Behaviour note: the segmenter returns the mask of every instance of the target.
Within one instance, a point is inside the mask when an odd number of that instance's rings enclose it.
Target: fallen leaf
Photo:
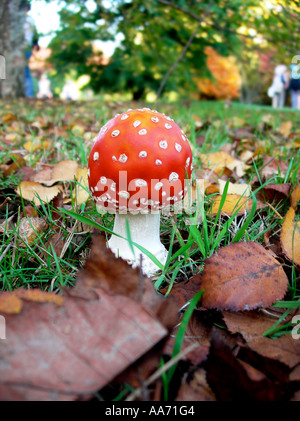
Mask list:
[[[83,203],[85,203],[90,197],[89,188],[88,183],[87,168],[79,168],[76,173],[76,179],[78,183],[76,185],[72,195],[73,199],[74,202],[79,206]]]
[[[80,272],[75,288],[66,292],[62,305],[58,307],[51,303],[27,303],[22,295],[22,310],[5,316],[8,341],[1,343],[0,354],[1,362],[0,393],[2,400],[70,400],[87,399],[114,379],[168,334],[166,326],[170,321],[170,302],[157,295],[149,279],[144,277],[142,282],[138,270],[131,268],[123,259],[116,259],[113,253],[105,247],[105,239],[97,235],[92,247],[91,257],[87,260],[84,270]],[[162,319],[166,319],[166,325],[162,324]]]
[[[278,130],[284,137],[288,137],[291,132],[292,126],[292,121],[288,121],[284,123],[278,128]]]
[[[282,249],[287,258],[293,262],[297,265],[300,265],[300,221],[296,222],[295,219],[295,209],[292,207],[290,207],[284,219],[282,226],[280,238],[281,242]]]
[[[298,184],[293,191],[291,195],[291,208],[292,206],[295,210],[297,206],[299,201],[300,201],[300,187]]]
[[[43,218],[37,217],[27,217],[29,218],[23,217],[25,218],[22,218],[18,227],[18,232],[21,239],[20,243],[19,244],[20,247],[26,247],[28,243],[29,245],[33,243],[38,237],[38,235],[43,233],[47,229],[48,225]]]
[[[51,186],[57,182],[70,181],[74,181],[79,166],[78,163],[72,160],[63,160],[51,168],[48,168],[40,171],[34,176],[34,181],[41,183],[47,186]]]
[[[283,176],[285,175],[288,169],[288,167],[287,163],[282,160],[278,159],[274,159],[270,157],[265,157],[264,159],[263,168],[261,172],[261,175],[266,178],[268,178],[274,175],[276,175],[280,174]]]
[[[63,297],[57,294],[50,292],[45,292],[37,288],[28,290],[24,289],[17,289],[12,292],[6,291],[0,293],[0,312],[5,315],[12,314],[19,314],[23,306],[23,301],[35,302],[42,303],[53,303],[60,306],[63,302]]]
[[[196,276],[200,284],[200,289],[204,289],[202,300],[202,304],[204,308],[214,308],[220,310],[228,310],[232,311],[249,310],[261,307],[268,307],[276,301],[283,298],[287,289],[288,283],[288,279],[281,266],[273,256],[259,244],[254,242],[237,242],[229,245],[220,249],[212,256],[205,261],[205,267],[202,273]]]
[[[226,215],[231,215],[236,214],[237,216],[244,215],[245,211],[249,212],[252,208],[253,204],[253,200],[247,197],[245,197],[235,194],[227,194],[226,198],[221,211],[221,214]],[[212,199],[212,206],[211,211],[213,216],[217,214],[221,205],[222,195],[215,195]],[[264,206],[261,202],[257,202],[257,210]]]
[[[264,371],[258,369],[254,366],[242,360],[237,359],[231,350],[220,338],[215,332],[212,339],[210,351],[206,364],[207,376],[206,376],[208,384],[215,394],[218,400],[223,401],[280,401],[289,400],[293,394],[285,377],[280,383],[277,379],[268,378]],[[274,366],[277,367],[276,360]]]
[[[22,181],[16,189],[16,193],[21,196],[26,200],[33,201],[36,206],[40,206],[40,200],[44,202],[49,202],[62,191],[59,186],[47,187],[41,185],[40,183],[32,181]]]
[[[7,177],[20,168],[25,165],[26,162],[22,155],[16,154],[11,154],[10,156],[10,160],[7,165],[8,165],[7,169],[4,172],[4,176]]]
[[[241,196],[245,197],[249,197],[251,193],[251,186],[248,184],[233,183],[229,182],[227,194],[232,194]],[[220,193],[222,196],[226,182],[223,180],[219,179]]]

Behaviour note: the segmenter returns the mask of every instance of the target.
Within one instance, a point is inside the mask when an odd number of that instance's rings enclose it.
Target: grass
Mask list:
[[[161,236],[169,252],[166,264],[161,268],[161,272],[153,281],[156,289],[165,288],[168,295],[176,282],[189,279],[193,275],[200,272],[204,266],[204,260],[221,247],[240,240],[255,241],[262,244],[266,232],[271,229],[274,237],[278,238],[282,222],[278,215],[284,216],[289,206],[289,199],[283,200],[272,207],[257,209],[257,195],[267,184],[298,183],[300,163],[299,149],[291,149],[289,141],[280,141],[276,133],[277,128],[288,120],[292,122],[294,131],[299,130],[299,115],[289,109],[273,110],[268,107],[242,105],[238,103],[206,102],[191,102],[186,105],[162,104],[157,109],[172,116],[188,135],[194,149],[194,154],[214,152],[235,142],[232,132],[241,129],[251,132],[258,147],[264,146],[265,154],[270,156],[270,161],[276,157],[289,164],[285,174],[278,173],[266,179],[261,178],[261,171],[267,165],[259,155],[243,178],[243,182],[255,185],[252,195],[253,206],[244,216],[238,216],[238,208],[228,219],[220,214],[226,200],[228,184],[224,188],[219,211],[215,216],[211,216],[211,205],[214,194],[207,195],[198,203],[196,219],[200,218],[201,223],[192,223],[183,215],[163,216],[161,223]],[[2,290],[11,290],[21,287],[38,287],[51,291],[59,291],[61,286],[72,286],[89,253],[91,238],[90,225],[111,235],[114,218],[110,215],[99,216],[92,200],[78,207],[73,200],[69,205],[69,210],[63,210],[52,202],[38,206],[32,205],[36,216],[44,220],[48,227],[44,232],[36,232],[36,240],[32,243],[25,242],[21,248],[19,227],[22,216],[26,215],[26,207],[29,203],[18,196],[14,190],[21,179],[14,172],[8,176],[1,176],[0,201],[0,269],[0,286]],[[117,113],[141,104],[125,104],[81,103],[74,105],[37,101],[29,107],[22,102],[3,103],[2,117],[12,113],[16,119],[3,124],[1,128],[2,132],[18,131],[20,141],[3,147],[0,151],[0,164],[6,164],[12,152],[24,155],[28,167],[38,168],[42,163],[54,164],[63,159],[72,159],[86,167],[91,142],[82,136],[88,132],[91,138],[107,120]],[[288,300],[281,304],[288,313],[299,298],[298,276],[292,263],[286,263],[290,281]],[[48,150],[26,151],[22,146],[30,134],[41,139],[49,139],[54,146]],[[58,234],[65,246],[58,250],[50,241],[54,234]],[[240,142],[234,149],[234,153],[239,153],[247,148],[247,143]],[[76,180],[65,187],[68,191],[76,189]],[[195,163],[196,169],[201,169],[201,161],[196,158]],[[271,334],[280,335],[275,326]],[[73,130],[76,125],[83,130]]]

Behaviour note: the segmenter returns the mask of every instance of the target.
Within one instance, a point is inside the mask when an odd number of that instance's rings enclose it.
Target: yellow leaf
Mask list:
[[[288,137],[291,131],[292,127],[292,121],[288,121],[284,123],[278,128],[278,130],[284,137]]]
[[[17,186],[16,193],[20,196],[27,200],[33,201],[36,206],[40,206],[40,199],[44,202],[49,202],[60,193],[61,189],[59,186],[47,187],[43,186],[39,183],[32,181],[22,181],[18,187]]]
[[[283,251],[289,260],[293,261],[296,265],[300,265],[300,221],[295,222],[295,209],[292,207],[290,207],[285,217],[282,227],[280,238]]]

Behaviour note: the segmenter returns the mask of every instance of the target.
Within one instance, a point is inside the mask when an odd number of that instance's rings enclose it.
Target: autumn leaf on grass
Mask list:
[[[225,152],[221,151],[221,152],[210,153],[206,154],[200,154],[198,155],[201,160],[203,165],[212,170],[219,175],[228,169],[230,173],[235,170],[238,177],[242,177],[245,173],[245,169],[250,168],[242,161],[237,159],[232,157],[232,156]]]
[[[34,177],[34,181],[41,183],[47,186],[51,186],[58,182],[69,181],[73,181],[79,167],[78,163],[72,160],[63,160],[58,163],[54,166],[38,172]]]
[[[6,168],[4,170],[4,176],[7,177],[16,171],[20,168],[24,166],[25,166],[26,162],[23,156],[22,156],[18,154],[12,154],[11,153],[9,162],[6,164]]]
[[[80,205],[88,200],[90,196],[88,185],[88,183],[87,168],[79,168],[76,173],[76,179],[78,183],[76,183],[75,189],[72,194],[72,198],[74,202],[75,203],[79,206]]]
[[[300,201],[300,187],[298,184],[293,191],[291,195],[291,208],[292,206],[295,210],[297,206],[299,201]]]
[[[221,210],[222,215],[231,215],[235,214],[238,216],[243,215],[246,211],[250,212],[253,206],[253,200],[248,197],[242,196],[235,194],[227,194],[225,201]],[[212,206],[211,211],[213,216],[217,215],[222,201],[222,195],[215,195],[212,199]],[[261,202],[257,202],[257,209],[258,209],[264,206]]]
[[[300,221],[295,221],[295,209],[292,207],[290,207],[284,219],[283,223],[280,237],[282,249],[287,258],[296,264],[296,265],[300,265]]]
[[[50,187],[42,186],[40,183],[32,181],[22,181],[16,189],[16,193],[21,196],[26,200],[33,201],[36,206],[40,206],[42,200],[44,202],[49,202],[62,191],[59,186],[54,186]]]
[[[267,307],[284,297],[288,284],[288,279],[281,266],[273,256],[259,244],[254,242],[237,242],[220,249],[212,256],[205,261],[205,267],[202,273],[195,276],[199,278],[199,289],[204,289],[202,304],[204,308],[214,308],[220,310],[229,310],[234,311],[249,310],[261,307]]]
[[[26,247],[27,244],[31,244],[37,239],[40,234],[44,233],[48,226],[44,219],[39,217],[31,217],[27,218],[25,217],[23,218],[22,218],[18,227],[18,232],[21,239],[20,243],[19,244],[20,247]]]
[[[288,121],[284,123],[278,128],[278,130],[282,135],[284,138],[288,137],[291,132],[292,126],[292,121]]]

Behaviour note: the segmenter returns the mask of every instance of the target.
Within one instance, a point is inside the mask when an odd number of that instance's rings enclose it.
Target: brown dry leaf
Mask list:
[[[252,311],[253,312],[235,313],[223,312],[223,314],[226,325],[232,334],[240,333],[247,343],[250,348],[262,355],[269,358],[272,358],[285,364],[292,368],[298,364],[300,360],[300,341],[293,339],[291,335],[287,334],[275,339],[263,337],[263,333],[270,329],[278,319],[265,314]],[[286,319],[284,323],[289,322]]]
[[[111,251],[106,248],[105,239],[95,235],[91,255],[87,261],[85,269],[81,271],[76,287],[68,292],[63,298],[63,304],[59,307],[49,303],[24,303],[20,314],[6,315],[6,329],[9,340],[3,343],[0,349],[1,368],[0,387],[0,395],[3,400],[63,400],[88,399],[96,392],[108,384],[167,335],[168,331],[160,321],[170,317],[169,302],[156,294],[148,277],[141,280],[138,270],[133,269],[121,259],[116,259]]]
[[[214,331],[211,344],[210,352],[206,364],[207,375],[206,380],[219,401],[242,401],[246,402],[257,401],[288,401],[299,387],[298,383],[289,381],[289,367],[285,364],[270,358],[265,357],[256,353],[246,346],[240,346],[236,353],[232,351]]]
[[[47,186],[51,186],[58,182],[69,181],[73,181],[76,176],[78,169],[78,163],[72,160],[63,160],[51,168],[48,168],[40,171],[34,176],[34,181],[41,183]]]
[[[261,175],[266,178],[268,178],[274,175],[280,174],[283,176],[285,175],[287,170],[288,170],[288,166],[287,163],[282,160],[278,159],[274,159],[270,157],[266,156],[264,159],[263,168],[261,172]]]
[[[288,121],[284,123],[278,128],[278,130],[284,137],[288,137],[291,132],[292,126],[292,121]]]
[[[241,196],[245,197],[249,197],[251,193],[251,186],[248,184],[233,183],[229,182],[227,194],[232,194]],[[226,182],[223,180],[219,179],[220,193],[222,196]]]
[[[227,194],[224,205],[223,206],[221,212],[224,215],[232,215],[235,213],[239,216],[244,214],[246,210],[249,213],[252,208],[253,204],[253,200],[249,198],[234,194]],[[221,203],[222,195],[216,195],[213,197],[212,208],[212,215],[217,215],[219,208]],[[257,210],[264,206],[261,202],[257,202]]]
[[[223,317],[227,327],[229,331],[233,334],[240,333],[243,337],[249,346],[251,342],[264,337],[262,335],[274,325],[279,319],[274,316],[273,318],[270,314],[266,314],[258,310],[252,310],[254,311],[240,312],[234,312],[223,311]]]
[[[216,397],[210,388],[207,383],[205,370],[203,368],[199,368],[193,375],[193,377],[191,381],[184,382],[181,386],[178,392],[177,396],[176,401],[186,402],[187,401],[216,401]]]
[[[28,290],[24,289],[17,289],[12,292],[5,291],[0,293],[0,312],[6,316],[8,314],[19,314],[23,306],[23,301],[37,302],[42,303],[48,303],[50,302],[60,306],[63,304],[63,297],[59,295],[55,294],[51,292],[45,292],[37,288]]]
[[[43,218],[37,217],[29,217],[27,218],[25,217],[21,219],[18,229],[18,232],[21,238],[21,240],[19,244],[20,247],[26,247],[27,244],[32,244],[38,237],[38,235],[43,233],[47,229],[48,225]]]
[[[8,165],[4,172],[4,176],[6,177],[10,175],[18,169],[25,165],[26,163],[25,159],[21,155],[17,154],[11,154],[10,157],[11,158],[7,165]]]
[[[283,298],[287,289],[288,283],[288,279],[281,266],[273,256],[259,244],[254,242],[237,242],[220,249],[212,256],[205,261],[205,266],[204,270],[201,274],[194,276],[199,278],[200,285],[200,289],[204,289],[202,300],[202,304],[204,308],[215,308],[219,310],[228,310],[233,311],[250,310],[261,307],[268,307],[276,301]]]
[[[16,193],[24,199],[31,201],[33,201],[36,206],[40,206],[40,198],[44,202],[49,202],[62,191],[59,186],[47,187],[41,185],[40,183],[32,181],[22,181],[16,189]]]
[[[296,222],[295,219],[295,209],[292,207],[290,207],[284,219],[283,223],[280,237],[282,249],[287,258],[293,262],[297,265],[300,265],[300,221]]]
[[[296,209],[297,205],[300,200],[300,187],[298,184],[293,191],[291,195],[291,208],[292,206],[295,210]]]

